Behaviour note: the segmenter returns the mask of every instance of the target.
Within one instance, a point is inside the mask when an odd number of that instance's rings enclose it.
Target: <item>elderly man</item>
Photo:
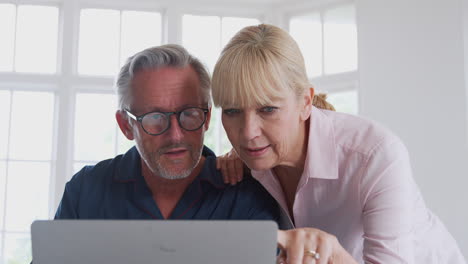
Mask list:
[[[134,140],[136,146],[123,155],[100,162],[94,166],[86,166],[73,177],[66,185],[63,197],[55,216],[56,219],[268,219],[277,220],[279,210],[274,200],[256,181],[251,178],[234,186],[224,184],[221,174],[216,168],[216,158],[213,152],[203,145],[204,133],[208,128],[211,115],[210,96],[210,79],[208,73],[199,61],[178,45],[165,45],[144,50],[129,58],[119,73],[116,83],[119,100],[119,109],[116,113],[117,122],[124,135],[130,140]]]

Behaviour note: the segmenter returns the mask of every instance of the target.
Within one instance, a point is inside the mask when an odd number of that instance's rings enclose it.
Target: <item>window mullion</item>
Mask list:
[[[1,233],[2,235],[1,240],[0,256],[4,257],[5,256],[4,251],[5,247],[6,227],[6,222],[7,214],[6,216],[7,204],[8,191],[9,165],[10,154],[11,130],[12,119],[13,99],[13,91],[11,91],[10,94],[10,105],[8,123],[8,137],[7,144],[6,161],[5,168],[6,172],[5,183],[3,211]],[[2,258],[1,260],[0,258],[0,262],[3,262]]]
[[[78,4],[74,1],[64,1],[61,12],[60,28],[61,52],[60,56],[61,60],[59,73],[60,77],[59,88],[56,94],[56,102],[54,110],[56,118],[54,124],[55,125],[54,136],[53,163],[56,166],[52,166],[51,189],[49,200],[49,216],[52,217],[59,202],[66,182],[71,171],[73,148],[74,89],[73,88],[75,63],[77,63],[76,42],[79,28],[78,24],[79,9]]]
[[[121,10],[119,10],[120,15],[119,24],[119,35],[118,40],[119,38],[118,47],[118,57],[117,64],[116,68],[119,69],[121,61],[122,53],[122,29],[123,11]]]

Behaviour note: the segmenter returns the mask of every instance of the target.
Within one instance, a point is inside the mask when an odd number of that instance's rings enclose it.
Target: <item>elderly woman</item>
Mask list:
[[[281,227],[291,230],[278,232],[278,244],[283,249],[278,261],[291,264],[306,263],[366,263],[465,263],[456,243],[437,217],[427,209],[419,191],[413,180],[407,151],[401,140],[384,128],[371,121],[355,116],[319,109],[313,106],[314,90],[308,82],[303,58],[296,43],[285,31],[270,25],[246,27],[235,35],[224,49],[214,69],[212,88],[214,103],[222,108],[222,122],[235,151],[231,155],[237,155],[251,170],[252,175],[264,186],[277,201],[283,210],[286,226]],[[220,167],[232,166],[233,162],[225,158]]]

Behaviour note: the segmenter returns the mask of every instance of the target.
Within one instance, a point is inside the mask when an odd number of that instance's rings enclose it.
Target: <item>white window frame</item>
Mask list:
[[[358,100],[360,99],[358,78],[359,74],[359,63],[358,61],[357,70],[333,74],[326,74],[323,72],[321,76],[310,78],[308,79],[311,83],[319,92],[334,93],[350,91],[358,91]],[[355,1],[343,0],[336,1],[330,0],[324,0],[313,3],[309,3],[292,7],[284,5],[280,7],[285,10],[283,18],[284,24],[282,25],[285,30],[289,31],[289,22],[293,17],[310,14],[311,13],[319,13],[322,27],[322,35],[323,37],[324,29],[324,13],[329,10],[346,5],[356,5]],[[324,48],[325,50],[324,38],[322,37],[322,68],[324,69]],[[358,103],[358,114],[360,110],[360,107]]]
[[[45,91],[53,93],[55,98],[53,125],[53,144],[52,148],[49,205],[49,217],[53,218],[59,202],[62,197],[65,184],[72,176],[74,159],[74,134],[75,100],[78,93],[114,94],[113,86],[114,76],[108,77],[79,75],[77,70],[78,64],[78,54],[80,13],[82,9],[111,9],[120,11],[124,10],[152,12],[157,12],[161,14],[162,22],[162,44],[171,43],[182,44],[182,18],[183,14],[198,15],[206,15],[222,17],[235,17],[256,18],[263,21],[267,13],[253,10],[269,10],[264,4],[251,5],[247,4],[242,5],[208,4],[202,6],[192,3],[183,4],[177,3],[157,3],[153,1],[137,1],[125,0],[112,2],[103,0],[95,1],[83,0],[0,0],[0,3],[9,3],[17,6],[22,5],[52,6],[59,8],[59,19],[57,59],[56,74],[43,74],[8,72],[0,72],[0,89],[14,91]]]

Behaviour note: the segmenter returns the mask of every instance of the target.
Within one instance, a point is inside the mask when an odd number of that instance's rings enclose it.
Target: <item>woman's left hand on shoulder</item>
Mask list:
[[[233,148],[229,152],[221,156],[217,157],[216,164],[217,169],[222,171],[223,179],[226,184],[235,185],[243,179],[244,170],[244,166],[243,162]]]
[[[277,263],[290,264],[303,264],[307,263],[326,264],[358,264],[349,253],[341,246],[336,237],[318,229],[312,228],[298,228],[284,231],[279,229],[278,233],[278,245],[281,250],[281,252],[277,259]]]

